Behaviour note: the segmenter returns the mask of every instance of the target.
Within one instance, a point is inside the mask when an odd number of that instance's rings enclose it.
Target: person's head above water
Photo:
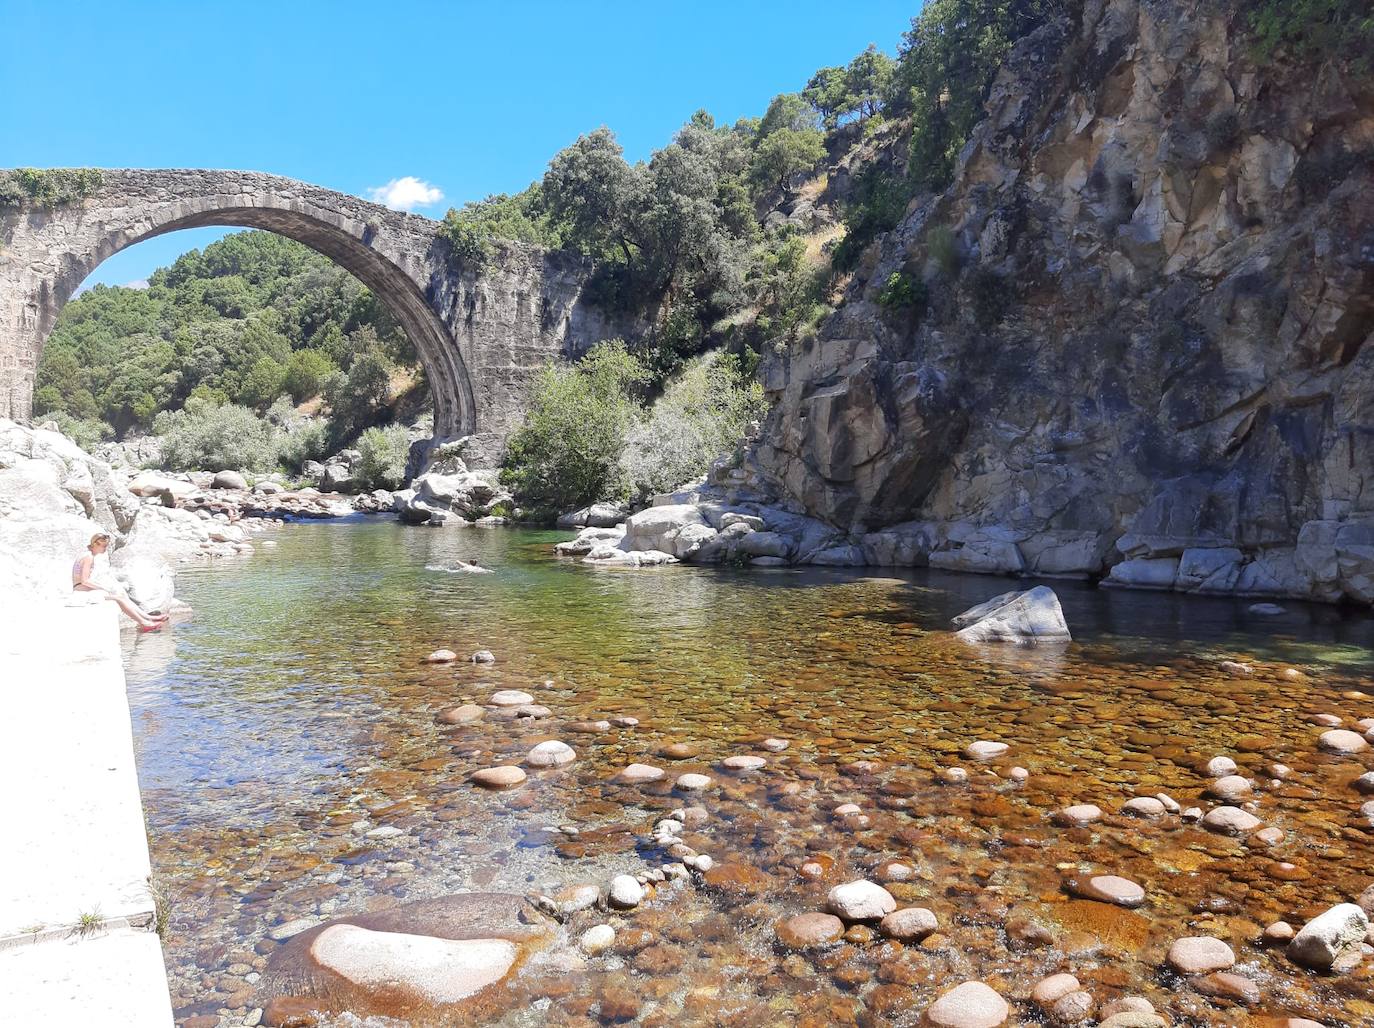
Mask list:
[[[88,545],[88,549],[94,554],[98,554],[103,552],[108,548],[110,539],[109,533],[99,532],[92,536]]]

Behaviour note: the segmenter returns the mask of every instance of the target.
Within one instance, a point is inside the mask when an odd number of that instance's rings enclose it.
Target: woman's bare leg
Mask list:
[[[125,597],[111,594],[107,594],[107,598],[116,602],[124,613],[142,626],[149,627],[161,623],[152,619],[130,600]]]

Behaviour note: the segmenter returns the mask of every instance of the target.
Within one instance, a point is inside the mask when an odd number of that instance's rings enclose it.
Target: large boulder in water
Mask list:
[[[957,637],[967,642],[1010,642],[1026,645],[1069,641],[1071,636],[1056,594],[1049,587],[1039,586],[1029,590],[1004,593],[967,610],[953,619]]]
[[[613,503],[599,502],[577,510],[563,513],[558,516],[556,524],[558,528],[608,528],[616,526],[625,520],[626,512],[622,506]]]
[[[330,921],[291,938],[271,959],[263,985],[265,994],[297,996],[314,1009],[429,1023],[478,1023],[483,1019],[476,1007],[527,958],[553,940],[556,926],[521,895],[473,892],[407,903],[381,911]]]

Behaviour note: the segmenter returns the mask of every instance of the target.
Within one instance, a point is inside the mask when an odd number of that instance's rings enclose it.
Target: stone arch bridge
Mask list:
[[[417,215],[397,212],[346,194],[271,175],[238,170],[102,170],[100,185],[85,198],[54,207],[0,207],[0,415],[24,420],[31,416],[35,372],[47,338],[63,305],[100,262],[140,240],[189,227],[241,226],[271,231],[294,239],[330,257],[357,277],[389,307],[418,350],[434,396],[436,440],[476,434],[497,443],[519,422],[533,374],[553,359],[580,354],[605,336],[624,334],[581,298],[591,265],[579,255],[502,242],[482,268],[463,267],[439,232],[440,223]]]

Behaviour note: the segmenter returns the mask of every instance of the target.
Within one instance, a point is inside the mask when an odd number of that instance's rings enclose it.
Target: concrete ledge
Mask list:
[[[6,715],[0,722],[0,777],[13,784],[9,822],[17,827],[0,856],[0,1012],[15,1023],[171,1025],[171,1010],[159,940],[154,932],[155,904],[149,885],[150,866],[119,642],[118,612],[112,603],[66,607],[37,606],[8,621],[0,633],[0,655]]]

